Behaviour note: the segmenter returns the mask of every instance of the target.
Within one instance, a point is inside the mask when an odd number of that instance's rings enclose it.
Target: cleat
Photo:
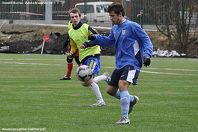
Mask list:
[[[134,100],[131,102],[130,102],[128,115],[129,114],[132,112],[134,106],[139,100],[140,99],[136,96],[134,96]]]
[[[106,72],[102,75],[106,76],[106,80],[105,80],[107,83],[111,81],[111,78],[108,72]]]
[[[71,80],[71,77],[64,76],[64,77],[59,80]]]
[[[126,124],[130,124],[130,120],[126,117],[122,117],[115,123],[118,124],[122,125]]]
[[[101,107],[106,105],[106,103],[102,100],[98,100],[96,103],[91,105],[91,107]]]

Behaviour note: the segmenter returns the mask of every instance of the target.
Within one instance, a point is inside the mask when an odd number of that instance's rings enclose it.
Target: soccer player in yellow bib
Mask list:
[[[81,44],[87,41],[88,41],[88,36],[92,34],[96,34],[97,32],[91,28],[88,24],[84,23],[81,22],[81,14],[78,8],[74,8],[69,11],[70,18],[71,23],[72,21],[72,27],[70,28],[68,32],[69,36],[69,40],[71,47],[70,53],[73,54],[77,51],[75,50],[78,49],[79,51],[79,59],[82,65],[87,65],[92,70],[93,74],[94,77],[89,80],[90,81],[83,82],[83,85],[86,86],[90,86],[96,96],[96,103],[91,106],[104,106],[106,105],[101,94],[99,87],[97,83],[98,82],[104,80],[109,80],[110,78],[108,73],[104,73],[103,75],[97,76],[100,70],[100,53],[101,51],[100,46],[96,46],[89,48],[82,49],[80,48]]]
[[[66,52],[67,58],[66,57],[67,63],[67,67],[66,72],[63,78],[59,79],[62,80],[71,80],[71,75],[73,67],[73,57],[78,65],[79,67],[81,63],[80,64],[79,57],[79,52],[77,48],[76,51],[72,54],[70,54],[71,46],[69,40],[69,36],[67,32],[66,40],[63,46],[64,51]],[[72,28],[72,23],[70,20],[68,23],[67,31]]]

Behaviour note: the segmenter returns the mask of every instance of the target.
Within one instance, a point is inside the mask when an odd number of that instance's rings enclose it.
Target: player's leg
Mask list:
[[[115,123],[120,124],[129,124],[130,122],[129,117],[128,119],[128,114],[130,102],[130,95],[128,91],[128,87],[129,83],[127,81],[123,80],[119,80],[119,86],[120,96],[121,112],[121,116],[120,120],[119,120]]]
[[[67,61],[68,65],[67,63],[67,69],[66,76],[69,78],[71,78],[71,74],[73,69],[73,58],[67,57]]]
[[[106,80],[104,81],[109,82],[111,80],[110,76],[108,72],[103,73],[102,75],[98,75],[99,71],[98,70],[97,76],[96,74],[93,80],[93,81],[97,83],[101,81],[102,81]],[[99,67],[100,70],[100,63],[98,67]],[[99,61],[101,60],[99,59],[98,59]],[[96,72],[97,72],[97,71],[96,70]]]
[[[139,100],[138,96],[133,95],[135,96],[132,95],[128,95],[130,96],[130,100],[129,111],[128,113],[130,114],[132,112],[133,108],[133,107]],[[116,98],[120,100],[120,90],[118,89],[114,96]]]
[[[120,99],[120,94],[116,91],[120,91],[118,89],[118,84],[120,77],[122,73],[123,72],[118,71],[120,70],[115,69],[112,74],[111,77],[111,79],[109,83],[108,82],[107,93],[112,96],[113,96],[118,99]]]
[[[128,84],[127,80],[125,86],[120,86],[123,84],[121,83],[120,85],[120,79],[122,75],[123,71],[123,69],[120,70],[116,69],[115,69],[112,74],[111,77],[111,81],[110,81],[108,86],[107,89],[107,93],[111,95],[112,96],[113,96],[118,99],[120,99],[121,107],[121,111],[122,115],[120,120],[115,123],[120,124],[129,124],[130,122],[129,117],[128,119],[128,114],[130,98],[128,91],[127,92],[128,85],[126,84]],[[120,89],[119,92],[120,91],[118,95],[118,88]],[[119,88],[121,87],[122,89]]]
[[[112,74],[111,78],[112,78],[110,82],[109,81],[109,85],[113,86],[113,90],[110,86],[110,88],[107,88],[107,93],[112,96],[113,96],[118,99],[120,100],[120,90],[118,88],[118,83],[123,72],[122,70],[117,70],[115,69]],[[134,96],[130,95],[130,101],[133,101],[134,100]]]
[[[99,88],[98,84],[92,80],[88,83],[90,83],[90,86],[93,92],[95,93],[96,97],[97,100],[95,104],[91,105],[94,106],[104,106],[106,105],[103,98]],[[93,75],[94,76],[95,76],[99,73],[100,69],[100,59],[97,57],[91,57],[87,59],[83,64],[87,65],[88,66],[92,69]]]
[[[127,76],[123,76],[121,79],[121,80],[125,80],[131,84],[133,85],[137,85],[137,81],[140,71],[135,69],[133,68],[135,67],[130,66],[130,68],[126,67],[125,68],[125,69],[123,74]],[[138,96],[132,95],[130,93],[130,102],[129,109],[128,113],[131,113],[135,104],[139,101],[139,100]]]
[[[120,77],[119,83],[118,83],[120,94],[121,111],[121,119],[116,123],[121,124],[129,124],[130,122],[129,117],[128,119],[129,110],[130,112],[130,107],[131,101],[130,103],[130,98],[132,98],[132,102],[134,103],[133,106],[136,102],[137,104],[138,99],[137,96],[133,96],[129,94],[128,89],[129,84],[130,84],[131,82],[132,84],[135,79],[137,80],[137,76],[136,76],[138,72],[138,71],[133,68],[135,67],[130,66],[126,66],[120,70],[122,70],[122,75]]]
[[[106,72],[101,75],[94,77],[93,81],[97,83],[101,81],[106,81],[108,83],[111,79],[111,78],[108,72]]]
[[[107,93],[112,96],[113,96],[118,99],[120,100],[120,90],[118,88],[118,83],[120,79],[121,74],[122,76],[123,71],[119,70],[117,70],[115,69],[112,74],[111,77],[112,78],[110,82],[108,83],[113,86],[113,90],[112,88],[107,88]],[[133,102],[134,98],[134,96],[130,95],[130,102]],[[134,79],[135,83],[137,79]]]
[[[73,58],[67,56],[67,67],[66,72],[64,77],[59,80],[71,80],[71,75],[73,67]]]

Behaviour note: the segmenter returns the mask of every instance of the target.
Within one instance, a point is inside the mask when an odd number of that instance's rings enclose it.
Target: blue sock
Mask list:
[[[120,99],[120,91],[118,89],[116,93],[114,96],[115,98]]]
[[[116,93],[114,96],[115,98],[120,99],[120,91],[118,89]],[[130,97],[130,102],[132,102],[134,100],[134,96],[133,95],[129,95]]]
[[[127,117],[128,118],[129,105],[130,101],[130,96],[128,92],[129,91],[123,91],[121,92],[120,93],[120,97],[121,109],[121,113],[122,117]]]

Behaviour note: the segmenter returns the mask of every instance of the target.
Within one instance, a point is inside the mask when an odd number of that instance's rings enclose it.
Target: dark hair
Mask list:
[[[115,14],[119,15],[121,11],[123,18],[125,15],[124,8],[123,7],[120,3],[116,2],[112,3],[110,6],[109,4],[108,11],[109,13],[113,11],[115,12]]]
[[[78,13],[80,17],[81,15],[81,13],[79,9],[77,8],[71,8],[73,9],[69,10],[69,14],[72,13]]]

